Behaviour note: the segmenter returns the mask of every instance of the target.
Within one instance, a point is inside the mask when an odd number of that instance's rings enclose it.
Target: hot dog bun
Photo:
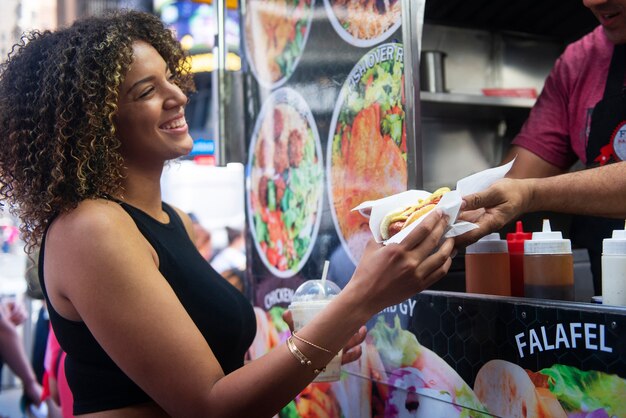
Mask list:
[[[429,212],[434,208],[444,194],[450,191],[449,187],[442,187],[433,192],[429,197],[419,200],[417,204],[397,209],[388,213],[383,219],[380,226],[380,232],[383,240],[387,240],[397,233]]]

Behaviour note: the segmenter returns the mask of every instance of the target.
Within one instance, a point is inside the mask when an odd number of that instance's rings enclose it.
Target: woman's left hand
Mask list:
[[[367,334],[367,329],[365,326],[361,326],[359,330],[353,335],[343,348],[341,364],[346,364],[358,360],[362,354],[361,343],[364,341]],[[282,318],[288,325],[292,333],[294,328],[292,315],[291,311],[287,310],[283,313]]]

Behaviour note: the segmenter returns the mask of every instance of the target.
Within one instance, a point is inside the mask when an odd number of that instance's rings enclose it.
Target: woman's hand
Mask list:
[[[367,333],[367,328],[363,325],[350,339],[346,344],[343,349],[341,364],[345,364],[350,363],[357,360],[361,357],[362,353],[361,343],[365,340]]]
[[[362,351],[360,344],[364,341],[367,334],[367,330],[365,326],[362,326],[350,339],[343,348],[343,351],[341,364],[346,364],[357,360],[361,357]],[[293,320],[291,311],[287,310],[283,312],[282,318],[288,325],[292,333],[294,329]]]
[[[443,234],[447,229],[447,219],[437,210],[432,212],[403,239],[400,243],[384,245],[371,240],[368,244],[352,278],[344,290],[354,292],[358,304],[367,308],[368,313],[374,314],[388,306],[402,302],[417,293],[427,288],[445,275],[450,267],[453,244],[452,238],[442,241]]]
[[[503,179],[494,184],[484,191],[465,196],[458,219],[478,224],[478,228],[455,238],[455,245],[460,248],[468,245],[488,234],[499,230],[504,226],[526,212],[532,200],[531,180]]]

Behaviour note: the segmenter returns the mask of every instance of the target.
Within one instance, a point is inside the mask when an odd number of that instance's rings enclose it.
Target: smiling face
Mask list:
[[[610,41],[616,44],[626,43],[626,0],[583,0],[583,4],[592,11],[603,27],[606,34]]]
[[[160,165],[166,161],[190,153],[193,144],[184,115],[184,107],[187,102],[187,97],[173,81],[173,76],[162,57],[150,44],[137,40],[133,45],[133,62],[119,90],[118,110],[114,120],[117,136],[121,142],[121,154],[127,166],[139,164]]]

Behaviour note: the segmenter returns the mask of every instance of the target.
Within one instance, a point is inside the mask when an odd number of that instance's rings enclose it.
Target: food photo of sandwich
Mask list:
[[[516,364],[507,361],[495,359],[488,362],[480,368],[475,380],[474,391],[489,411],[499,416],[512,418],[541,417],[566,418],[565,412],[554,396],[550,396],[550,391],[539,393],[526,371]]]
[[[244,19],[244,36],[246,56],[251,67],[253,73],[259,82],[266,87],[275,88],[284,83],[294,71],[305,47],[311,24],[314,4],[314,0],[246,0],[242,6],[245,10]]]
[[[316,125],[308,106],[300,94],[290,88],[282,88],[271,94],[263,105],[255,124],[249,150],[249,159],[246,172],[247,216],[255,246],[264,265],[277,277],[288,278],[298,273],[308,259],[318,234],[323,196],[323,168],[321,146]]]
[[[490,412],[502,417],[600,418],[626,418],[626,380],[616,375],[593,370],[584,371],[572,366],[559,364],[534,372],[508,361],[495,359],[485,363],[477,373],[474,386],[474,391]]]
[[[400,0],[324,0],[326,10],[332,25],[339,35],[347,42],[358,47],[365,47],[372,46],[387,39],[401,24],[402,8]]]
[[[398,44],[385,44],[374,49],[364,56],[354,68],[343,85],[331,120],[326,159],[328,190],[333,221],[342,244],[352,262],[356,265],[361,257],[367,242],[371,237],[368,217],[351,209],[364,201],[373,200],[405,191],[408,183],[407,162],[407,145],[405,125],[402,46]]]

